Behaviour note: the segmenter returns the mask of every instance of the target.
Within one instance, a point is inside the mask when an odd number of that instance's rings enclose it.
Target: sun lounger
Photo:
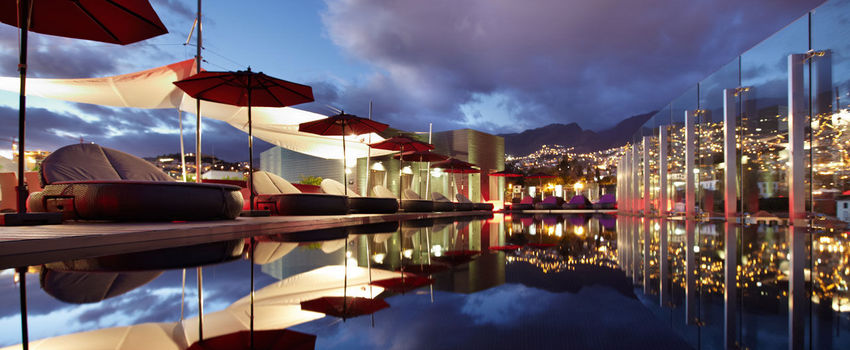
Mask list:
[[[353,190],[348,189],[348,203],[351,213],[393,213],[397,212],[399,208],[398,201],[394,198],[363,197]],[[320,183],[321,190],[325,193],[336,195],[345,195],[345,189],[343,184],[333,179],[325,179]]]
[[[435,211],[435,203],[431,200],[424,200],[417,194],[413,191],[409,189],[405,189],[402,193],[402,208],[407,212],[430,212]]]
[[[592,207],[592,203],[583,195],[576,195],[568,202],[563,204],[563,209],[588,209]]]
[[[37,212],[62,212],[64,219],[95,220],[146,221],[234,219],[241,210],[243,202],[239,187],[231,185],[187,183],[177,182],[149,162],[130,154],[92,144],[76,144],[60,148],[44,159],[41,166],[41,175],[44,186],[43,191],[32,193],[28,201],[29,210]]]
[[[546,210],[559,209],[560,207],[558,204],[558,197],[552,196],[547,196],[542,202],[536,203],[534,204],[534,208],[540,210]]]
[[[434,210],[433,201],[427,200],[402,200],[400,206],[401,210],[407,212],[430,212]],[[381,185],[376,185],[372,190],[373,197],[386,198],[396,198],[393,192]]]
[[[488,210],[492,211],[494,207],[495,206],[491,203],[477,203],[473,202],[468,198],[464,195],[460,193],[457,193],[456,196],[458,203],[472,203],[473,205],[473,209],[476,210]]]
[[[610,193],[601,196],[599,200],[591,205],[595,209],[617,209],[617,204],[616,199],[614,194]]]
[[[527,196],[525,196],[520,202],[512,205],[511,210],[514,211],[529,210],[534,209],[533,202],[533,197]]]
[[[440,212],[459,210],[457,204],[453,202],[439,192],[432,192],[432,196],[434,203],[434,210]]]
[[[272,215],[342,215],[347,214],[349,210],[347,196],[322,193],[303,193],[286,180],[275,174],[264,171],[256,171],[253,177],[253,189],[255,193],[255,207],[260,210],[269,210]]]

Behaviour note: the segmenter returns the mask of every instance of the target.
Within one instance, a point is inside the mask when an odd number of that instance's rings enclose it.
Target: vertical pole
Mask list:
[[[180,143],[180,154],[182,174],[182,181],[185,182],[187,181],[187,177],[185,157],[185,151],[183,133],[183,126],[182,111],[179,107],[177,108],[178,114],[179,123]]]
[[[804,272],[806,265],[806,243],[807,229],[805,225],[802,226],[792,225],[787,228],[789,237],[790,247],[789,292],[788,304],[789,310],[788,328],[789,330],[789,349],[793,350],[805,348],[805,329],[807,325],[805,321],[805,317],[808,313],[806,309],[807,303],[807,296],[804,278]]]
[[[789,191],[789,218],[794,225],[803,225],[802,221],[805,217],[805,171],[804,157],[805,153],[804,146],[804,130],[806,116],[803,69],[807,54],[793,54],[788,56],[788,114],[788,137],[789,143],[790,165],[787,178]]]
[[[630,224],[631,228],[632,246],[633,275],[633,284],[635,285],[639,284],[640,269],[642,265],[639,263],[642,261],[640,256],[641,252],[640,242],[641,234],[641,226],[639,226],[639,219],[635,216],[633,216],[628,219],[632,222]]]
[[[28,267],[17,267],[16,271],[19,277],[19,296],[21,319],[22,344],[22,348],[25,350],[29,349],[28,344],[28,320],[26,286],[26,275]]]
[[[27,61],[29,16],[30,7],[29,0],[19,0],[19,10],[18,8],[20,35],[20,54],[18,67],[20,75],[19,108],[18,158],[18,181],[16,189],[18,213],[25,213],[28,194],[28,188],[24,181],[25,167],[25,146],[26,124],[26,89]]]
[[[685,187],[686,203],[685,214],[687,219],[691,219],[695,217],[695,145],[696,141],[694,129],[695,129],[695,120],[697,115],[697,111],[685,111],[685,176],[686,182]]]
[[[249,81],[248,96],[248,111],[249,145],[249,168],[248,170],[249,174],[248,185],[250,196],[249,195],[250,205],[250,210],[253,212],[255,208],[253,181],[253,174],[254,170],[253,163],[253,147],[252,124],[252,107],[251,109],[252,90],[250,87],[251,83],[250,68],[248,70],[249,74],[248,77]]]
[[[724,277],[724,346],[728,349],[737,348],[737,330],[738,302],[737,273],[738,257],[737,248],[737,233],[738,227],[734,222],[726,221],[724,225],[724,244],[725,248]]]
[[[366,189],[360,191],[361,195],[368,197],[370,189],[370,182],[369,184],[371,169],[371,146],[370,146],[372,142],[371,137],[372,133],[370,132],[367,137],[368,137],[367,145],[366,170],[366,174],[365,178],[366,178],[365,185]],[[369,120],[372,120],[372,102],[370,99],[369,106]]]
[[[250,337],[250,349],[253,350],[254,348],[254,303],[255,291],[254,278],[255,256],[255,251],[256,241],[253,235],[250,239],[250,280],[251,278],[250,285],[250,331],[249,329]]]
[[[198,325],[199,329],[198,328],[199,334],[199,341],[203,341],[203,284],[202,267],[196,267],[197,277],[198,299],[198,305],[199,321]]]
[[[202,154],[201,147],[202,130],[201,123],[201,103],[200,99],[196,99],[196,182],[201,183]],[[201,10],[202,0],[198,0],[197,7],[197,23],[196,52],[196,74],[201,72],[201,68],[202,56],[201,52],[202,48],[202,14]]]
[[[736,96],[739,89],[723,89],[724,111],[724,127],[723,125],[724,139],[723,145],[724,153],[724,205],[725,219],[728,221],[734,221],[737,214],[737,151],[736,132],[737,126],[736,120],[738,112],[737,109]]]
[[[632,151],[631,148],[626,150],[622,161],[623,171],[623,183],[622,198],[618,198],[618,202],[619,202],[623,205],[623,209],[626,213],[630,214],[632,213],[631,200],[631,184],[632,170],[630,166],[631,164],[631,153]]]
[[[686,243],[685,241],[686,251],[685,253],[686,257],[685,269],[686,275],[686,284],[685,288],[686,294],[686,324],[695,324],[699,318],[697,311],[697,307],[698,303],[696,281],[697,274],[696,253],[695,249],[696,243],[695,231],[696,222],[692,220],[685,220],[686,230]]]
[[[650,136],[644,136],[643,141],[643,157],[643,201],[642,205],[643,209],[643,215],[646,217],[650,217],[652,212],[651,198],[650,191],[650,158],[649,154],[650,142]]]
[[[668,169],[667,154],[668,134],[666,125],[659,126],[659,161],[658,165],[659,171],[659,197],[658,212],[661,217],[665,217],[668,209],[668,194],[667,175]]]
[[[428,200],[430,193],[430,160],[426,165],[426,186],[424,199]],[[432,129],[433,123],[429,123],[429,133],[428,144],[432,143]]]
[[[640,183],[638,176],[638,170],[640,169],[639,156],[637,149],[638,142],[636,142],[634,148],[632,156],[632,171],[633,175],[632,182],[632,210],[635,215],[640,215]]]
[[[667,235],[668,231],[667,226],[668,222],[663,216],[660,220],[659,241],[659,252],[658,256],[659,262],[659,286],[660,304],[663,308],[671,304],[671,292],[672,282],[668,282],[670,275],[670,265],[668,259],[668,239]]]
[[[345,123],[344,121],[341,125],[343,156],[343,164],[344,186],[344,195],[347,196],[348,183],[347,178],[347,161],[346,156],[345,133]]]

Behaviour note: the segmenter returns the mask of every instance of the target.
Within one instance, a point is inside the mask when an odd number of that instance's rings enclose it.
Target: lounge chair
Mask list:
[[[601,196],[599,200],[591,205],[595,209],[617,209],[617,204],[616,199],[614,194],[610,193]]]
[[[44,159],[41,166],[41,177],[44,184],[43,191],[32,193],[28,200],[29,210],[37,212],[62,212],[64,219],[136,221],[205,220],[220,219],[234,219],[241,212],[243,201],[239,187],[230,185],[187,183],[178,182],[147,161],[126,153],[94,144],[76,144],[60,148]]]
[[[512,205],[511,210],[514,211],[529,210],[534,209],[533,202],[533,197],[527,196],[525,196],[520,202]]]
[[[417,200],[402,200],[400,205],[401,211],[412,212],[429,212],[433,211],[433,201]],[[394,193],[385,187],[380,185],[376,185],[372,190],[373,197],[384,198],[396,198]]]
[[[255,193],[255,207],[260,210],[269,210],[272,215],[343,215],[349,212],[347,196],[322,193],[303,193],[286,180],[275,174],[264,171],[256,171],[253,177],[253,189]]]
[[[421,198],[418,194],[413,191],[409,189],[405,189],[402,193],[402,208],[407,212],[432,212],[436,210],[434,201],[430,200],[425,200]]]
[[[434,210],[439,212],[459,210],[457,204],[453,202],[439,192],[432,192],[432,196],[434,203]]]
[[[398,201],[393,198],[363,197],[353,190],[348,189],[348,203],[351,213],[396,213],[399,208]],[[333,179],[323,179],[320,186],[324,193],[336,195],[345,195],[345,188],[343,184]]]
[[[563,209],[588,209],[592,207],[592,203],[583,195],[576,195],[568,202],[563,204]]]
[[[534,208],[540,210],[546,210],[559,209],[560,207],[558,204],[558,197],[552,196],[548,196],[542,201],[534,204]]]
[[[472,203],[473,207],[473,210],[485,210],[492,211],[494,207],[495,206],[491,203],[477,203],[473,202],[464,195],[460,193],[457,193],[456,196],[458,203]]]

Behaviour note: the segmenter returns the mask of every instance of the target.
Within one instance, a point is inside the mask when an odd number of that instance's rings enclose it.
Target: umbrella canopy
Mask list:
[[[311,87],[271,77],[259,72],[252,72],[249,67],[247,71],[225,72],[205,71],[173,83],[192,97],[203,100],[248,107],[249,163],[249,177],[248,186],[250,193],[250,209],[254,211],[253,170],[253,136],[251,114],[251,106],[266,107],[285,107],[314,101]]]
[[[343,148],[343,163],[345,168],[345,137],[346,133],[357,135],[372,133],[378,133],[384,131],[389,125],[377,122],[368,119],[348,114],[342,113],[324,119],[303,123],[299,125],[299,132],[307,132],[320,135],[335,136],[341,136]],[[347,197],[348,184],[347,177],[347,172],[343,171],[344,179],[344,193]]]
[[[311,311],[322,313],[332,316],[344,318],[350,318],[374,313],[390,306],[382,299],[373,299],[361,297],[354,297],[348,296],[344,297],[336,296],[327,296],[301,302],[301,309]]]
[[[445,160],[449,157],[440,154],[434,153],[429,150],[423,151],[410,151],[394,155],[394,158],[403,160],[407,161],[420,162],[431,162]]]
[[[504,171],[494,172],[489,174],[489,176],[506,177],[522,177],[523,175],[519,173],[517,173],[511,172],[507,170],[502,170]]]
[[[369,146],[373,148],[387,150],[404,152],[411,151],[425,151],[434,149],[434,145],[417,140],[412,137],[404,135],[398,135],[377,143],[370,144]]]
[[[432,163],[431,168],[438,168],[443,169],[444,172],[455,173],[477,173],[481,170],[473,168],[476,165],[454,158],[448,158],[447,160],[433,164]]]
[[[41,0],[35,1],[5,0],[0,2],[0,22],[21,28],[18,17],[18,3],[22,6],[29,1],[31,9],[28,30],[39,33],[64,37],[125,45],[148,39],[168,32],[152,7],[148,0],[75,1],[61,0]]]
[[[188,350],[244,349],[291,349],[306,350],[315,348],[316,336],[291,330],[284,329],[282,330],[272,330],[254,331],[252,340],[250,331],[241,331],[223,335],[197,342],[188,347]]]
[[[0,22],[21,28],[19,69],[20,77],[18,159],[24,159],[25,150],[26,104],[27,39],[29,30],[45,34],[125,45],[167,33],[166,29],[147,0],[81,1],[44,0],[35,2],[28,0],[5,0],[0,3]],[[28,191],[23,180],[23,176],[19,176],[17,189],[18,213],[25,214]],[[18,174],[24,174],[24,162],[18,162]]]

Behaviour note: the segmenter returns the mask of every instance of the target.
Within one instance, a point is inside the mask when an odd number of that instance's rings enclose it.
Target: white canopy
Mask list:
[[[196,113],[196,101],[172,83],[190,76],[194,70],[194,61],[190,59],[164,66],[138,72],[108,77],[80,79],[43,79],[31,78],[27,79],[27,95],[75,102],[120,107],[142,108],[146,109],[175,108],[190,113]],[[342,159],[342,142],[339,137],[331,137],[299,132],[297,124],[325,118],[323,115],[289,107],[280,108],[254,107],[252,113],[253,135],[272,144],[295,151],[323,158]],[[201,101],[201,116],[223,121],[247,133],[247,108],[211,102]],[[366,137],[352,138],[346,137],[346,151],[349,159],[366,156],[368,149],[365,143]],[[18,77],[0,77],[0,90],[19,93],[20,82]],[[372,155],[384,155],[392,152],[383,150],[372,150]],[[383,141],[380,136],[373,134],[371,139],[373,143]]]

